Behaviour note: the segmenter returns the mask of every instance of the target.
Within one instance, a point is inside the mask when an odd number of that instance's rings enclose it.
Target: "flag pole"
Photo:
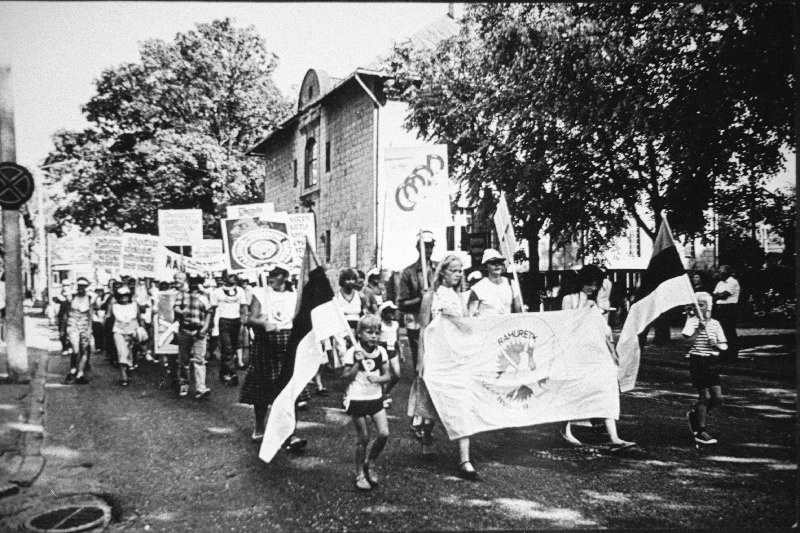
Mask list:
[[[695,308],[697,312],[698,319],[702,319],[702,312],[701,312],[694,288],[691,284],[691,282],[686,274],[684,277],[689,286],[694,302]],[[668,223],[666,213],[663,209],[660,214],[661,214],[662,220],[669,235],[671,240],[674,242],[674,238],[672,235],[671,229]]]
[[[310,241],[307,234],[306,237],[306,246],[307,250],[310,254],[317,266],[322,265],[317,255],[311,246]],[[356,343],[356,339],[352,331],[352,329],[348,328],[348,336],[352,344],[355,345]],[[339,313],[344,314],[340,307],[338,302],[334,297],[333,302],[337,309]]]
[[[427,291],[429,288],[428,276],[427,259],[425,256],[425,246],[423,240],[423,231],[420,227],[419,232],[419,246],[420,260],[422,268],[423,280],[423,291]]]

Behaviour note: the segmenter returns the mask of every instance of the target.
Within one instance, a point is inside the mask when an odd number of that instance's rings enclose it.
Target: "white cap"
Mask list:
[[[481,265],[485,264],[490,261],[498,260],[505,261],[505,258],[497,251],[493,249],[486,249],[483,254]]]
[[[369,270],[366,274],[367,279],[372,276],[375,275],[380,275],[380,271],[376,268],[372,268],[374,269]]]
[[[434,234],[430,231],[425,230],[423,231],[422,232],[422,241],[427,244],[428,243],[434,243],[435,239]]]
[[[397,306],[390,300],[384,302],[379,306],[378,311],[380,315],[384,309],[389,308],[396,310]]]

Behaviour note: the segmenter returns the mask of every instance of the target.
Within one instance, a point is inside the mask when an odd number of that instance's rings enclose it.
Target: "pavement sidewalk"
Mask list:
[[[26,336],[31,380],[28,384],[0,383],[0,497],[17,493],[21,487],[30,487],[44,468],[45,460],[41,452],[44,434],[45,398],[45,385],[49,351],[57,348],[55,333],[41,316],[40,311],[26,306]],[[1,343],[0,349],[5,350],[5,344]]]

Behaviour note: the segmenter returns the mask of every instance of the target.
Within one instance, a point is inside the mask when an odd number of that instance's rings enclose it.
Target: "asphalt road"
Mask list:
[[[342,385],[333,375],[325,376],[330,395],[314,397],[309,410],[300,413],[299,433],[310,440],[306,453],[295,457],[282,452],[268,465],[257,459],[258,447],[250,442],[252,410],[237,403],[238,388],[225,388],[216,381],[216,364],[208,370],[212,396],[207,402],[176,398],[165,386],[163,370],[155,365],[137,370],[130,388],[120,388],[115,371],[100,357],[96,359],[89,386],[59,385],[68,366],[67,357],[51,356],[44,449],[48,464],[34,488],[45,496],[85,493],[101,494],[114,505],[113,531],[269,531],[332,530],[341,531],[582,528],[787,528],[795,522],[795,387],[791,382],[723,375],[727,404],[712,414],[709,430],[721,444],[696,450],[683,417],[695,397],[686,373],[679,369],[642,366],[638,389],[623,396],[619,435],[640,445],[620,456],[565,448],[552,425],[481,434],[473,439],[473,459],[482,479],[473,483],[456,477],[457,448],[438,427],[434,444],[425,455],[409,434],[405,408],[410,379],[405,377],[393,394],[396,403],[390,413],[391,437],[378,466],[382,485],[370,494],[359,493],[352,485],[355,432],[340,408]],[[591,443],[588,429],[576,428],[576,435]]]

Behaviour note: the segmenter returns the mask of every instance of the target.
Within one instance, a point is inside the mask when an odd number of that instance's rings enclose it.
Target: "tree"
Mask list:
[[[279,93],[271,78],[278,61],[252,27],[239,29],[228,19],[197,26],[196,30],[178,34],[172,43],[153,39],[142,44],[139,61],[103,71],[96,83],[96,93],[83,108],[91,127],[82,132],[61,131],[54,135],[55,148],[46,160],[50,180],[62,183],[66,201],[54,213],[57,224],[73,223],[85,230],[116,227],[128,231],[156,233],[158,209],[202,208],[206,235],[219,235],[218,221],[227,205],[261,200],[261,172],[258,163],[243,153],[288,115],[293,105]]]
[[[758,186],[782,168],[782,148],[794,149],[792,113],[793,85],[793,33],[791,5],[783,3],[733,4],[663,4],[593,3],[565,5],[470,4],[459,36],[442,42],[434,51],[415,51],[401,45],[386,64],[397,77],[389,89],[409,102],[408,126],[417,127],[423,137],[449,143],[455,173],[476,192],[488,184],[509,194],[520,232],[534,253],[541,228],[562,241],[581,233],[584,253],[599,251],[623,230],[628,217],[654,239],[661,211],[668,211],[676,233],[695,236],[709,232],[708,213],[727,186],[744,181]]]

